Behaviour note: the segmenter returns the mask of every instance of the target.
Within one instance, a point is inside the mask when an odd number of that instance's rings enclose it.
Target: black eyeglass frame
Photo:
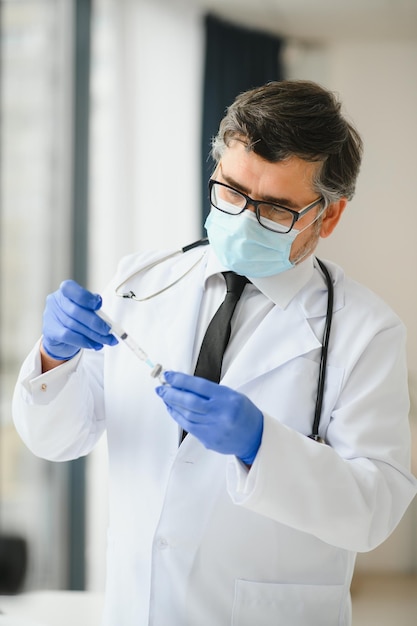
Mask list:
[[[239,215],[247,209],[249,204],[254,207],[257,220],[260,226],[278,234],[287,234],[293,229],[296,222],[300,219],[316,206],[325,201],[324,197],[322,196],[310,204],[298,211],[293,210],[278,204],[255,199],[229,185],[213,179],[209,179],[209,197],[211,205],[218,210],[230,215]],[[244,207],[239,210],[235,213],[231,213],[217,206],[212,200],[212,191],[215,184],[231,190],[243,197],[246,201]],[[261,218],[259,210],[259,205],[267,205],[288,212],[292,217],[292,225],[286,230],[275,230],[267,226],[261,222]]]

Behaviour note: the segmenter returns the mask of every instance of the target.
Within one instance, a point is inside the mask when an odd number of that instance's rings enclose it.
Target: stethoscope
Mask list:
[[[325,443],[325,441],[319,434],[319,430],[324,394],[327,361],[329,342],[333,312],[334,290],[331,275],[327,267],[321,260],[316,257],[316,260],[325,278],[328,293],[327,308],[319,368],[319,373],[312,433],[308,437],[320,443]],[[134,277],[147,272],[153,268],[168,260],[181,255],[189,251],[202,246],[206,246],[209,242],[207,238],[203,238],[161,257],[132,273],[121,283],[115,288],[116,296],[131,299],[140,302],[145,302],[165,292],[182,280],[201,262],[205,255],[204,253],[186,269],[186,271],[169,283],[158,290],[146,295],[138,296],[131,290],[127,291],[122,291],[123,286],[127,283]]]

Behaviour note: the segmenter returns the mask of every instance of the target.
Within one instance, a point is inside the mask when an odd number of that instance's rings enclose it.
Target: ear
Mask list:
[[[321,226],[320,232],[320,236],[323,238],[330,236],[336,227],[346,207],[348,202],[346,198],[342,198],[339,200],[329,205],[325,211]]]

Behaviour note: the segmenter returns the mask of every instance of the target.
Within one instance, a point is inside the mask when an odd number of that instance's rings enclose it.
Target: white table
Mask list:
[[[103,594],[87,592],[67,591],[38,591],[12,596],[0,596],[0,626],[75,626],[99,626],[101,617],[104,600]]]

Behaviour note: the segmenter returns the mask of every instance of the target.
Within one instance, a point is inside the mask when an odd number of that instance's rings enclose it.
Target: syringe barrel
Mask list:
[[[154,368],[155,364],[150,360],[148,356],[145,352],[129,334],[120,326],[116,323],[104,312],[100,309],[101,310],[96,311],[97,315],[107,323],[110,327],[112,332],[116,337],[124,342],[140,360],[144,361],[150,368]]]

